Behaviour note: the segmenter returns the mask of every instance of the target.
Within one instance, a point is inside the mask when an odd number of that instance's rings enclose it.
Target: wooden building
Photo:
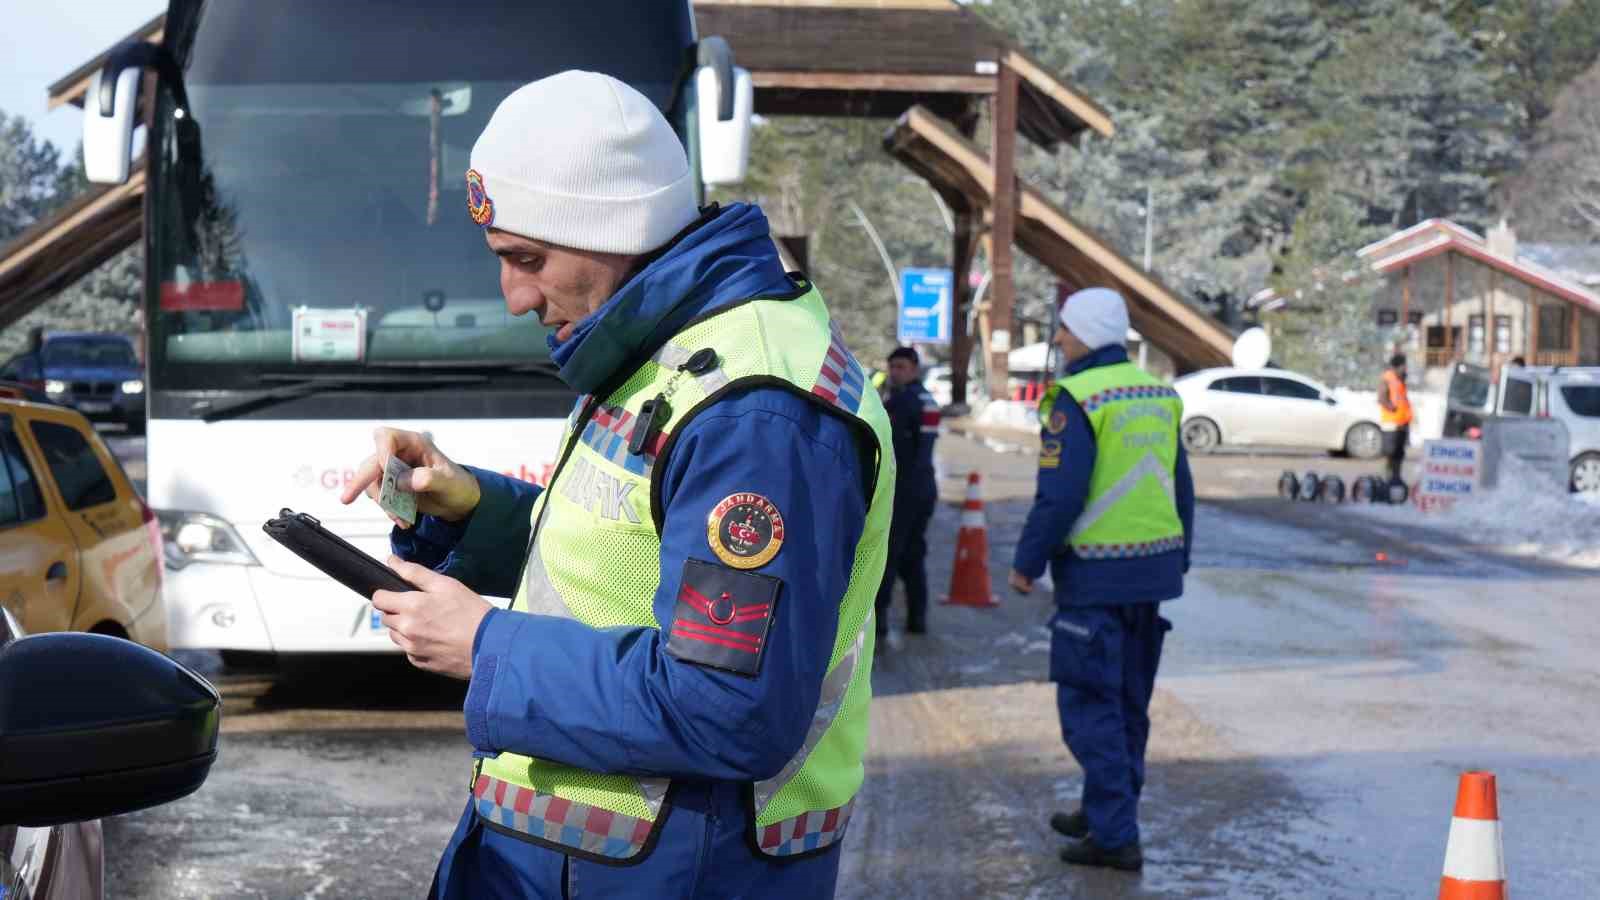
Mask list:
[[[1483,236],[1444,219],[1431,219],[1359,250],[1358,255],[1372,270],[1385,276],[1384,288],[1372,312],[1380,325],[1403,326],[1399,347],[1424,369],[1438,369],[1462,360],[1495,368],[1519,356],[1529,365],[1600,365],[1600,292],[1518,254],[1515,233],[1503,223]]]

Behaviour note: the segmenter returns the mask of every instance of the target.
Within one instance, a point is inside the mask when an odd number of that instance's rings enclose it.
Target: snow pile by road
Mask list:
[[[1570,565],[1600,568],[1600,494],[1567,494],[1533,486],[1541,476],[1517,458],[1508,456],[1502,461],[1498,487],[1492,490],[1483,490],[1454,504],[1447,510],[1426,513],[1415,506],[1355,506],[1360,513],[1393,524],[1422,526],[1456,536],[1463,546],[1491,548],[1504,552]]]

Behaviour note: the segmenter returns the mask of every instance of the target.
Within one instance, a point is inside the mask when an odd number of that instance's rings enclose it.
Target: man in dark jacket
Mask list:
[[[937,502],[937,486],[934,465],[934,447],[940,430],[940,407],[921,382],[920,359],[914,348],[902,345],[889,355],[889,388],[885,405],[890,418],[897,469],[896,486],[888,560],[876,602],[876,627],[879,638],[886,636],[895,580],[904,581],[907,607],[907,633],[916,635],[925,634],[928,599],[925,534]]]
[[[1051,827],[1074,840],[1061,851],[1064,862],[1137,871],[1143,864],[1136,808],[1144,781],[1144,755],[1150,727],[1148,709],[1165,633],[1172,625],[1158,613],[1159,603],[1182,595],[1193,531],[1193,484],[1178,434],[1182,405],[1173,389],[1130,363],[1124,344],[1129,322],[1123,297],[1107,288],[1091,288],[1070,296],[1063,307],[1055,340],[1068,363],[1068,375],[1051,388],[1039,405],[1042,429],[1037,494],[1016,551],[1010,584],[1027,594],[1048,565],[1052,571],[1057,609],[1052,620],[1051,678],[1058,683],[1058,708],[1064,740],[1085,772],[1081,809],[1052,817]]]

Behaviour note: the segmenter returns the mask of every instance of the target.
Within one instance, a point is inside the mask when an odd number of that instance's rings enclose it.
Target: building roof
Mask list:
[[[1520,243],[1518,247],[1518,255],[1587,287],[1600,287],[1600,244],[1554,244]]]
[[[1020,178],[1015,238],[1018,245],[1073,287],[1107,286],[1119,289],[1128,300],[1132,326],[1186,369],[1228,364],[1235,335],[1225,326],[1123,256]],[[980,213],[992,207],[993,170],[988,154],[941,119],[921,108],[912,108],[884,140],[887,151],[930,182],[951,205]]]
[[[1527,258],[1506,256],[1491,251],[1485,242],[1472,239],[1471,233],[1460,234],[1464,229],[1441,229],[1439,234],[1431,239],[1375,261],[1371,269],[1382,274],[1387,274],[1441,254],[1456,253],[1474,260],[1551,295],[1600,313],[1600,294]]]
[[[1438,218],[1431,218],[1366,246],[1355,252],[1358,257],[1382,256],[1413,238],[1431,231],[1452,235],[1462,240],[1482,245],[1487,243],[1484,237],[1449,220]]]

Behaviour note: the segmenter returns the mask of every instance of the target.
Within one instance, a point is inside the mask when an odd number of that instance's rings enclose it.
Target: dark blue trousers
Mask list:
[[[1148,711],[1165,635],[1172,624],[1158,614],[1158,603],[1113,606],[1059,607],[1052,621],[1051,678],[1058,683],[1058,709],[1064,741],[1084,771],[1082,803],[1094,841],[1105,848],[1115,848],[1139,841],[1137,806],[1145,778],[1145,753],[1150,727]]]
[[[894,584],[897,579],[904,581],[907,601],[907,627],[911,629],[925,628],[929,593],[926,567],[927,545],[925,534],[937,504],[937,486],[930,483],[926,485],[898,485],[891,523],[888,554],[883,578],[876,600],[876,627],[880,636],[887,632]],[[907,489],[904,495],[899,493],[903,486]]]

